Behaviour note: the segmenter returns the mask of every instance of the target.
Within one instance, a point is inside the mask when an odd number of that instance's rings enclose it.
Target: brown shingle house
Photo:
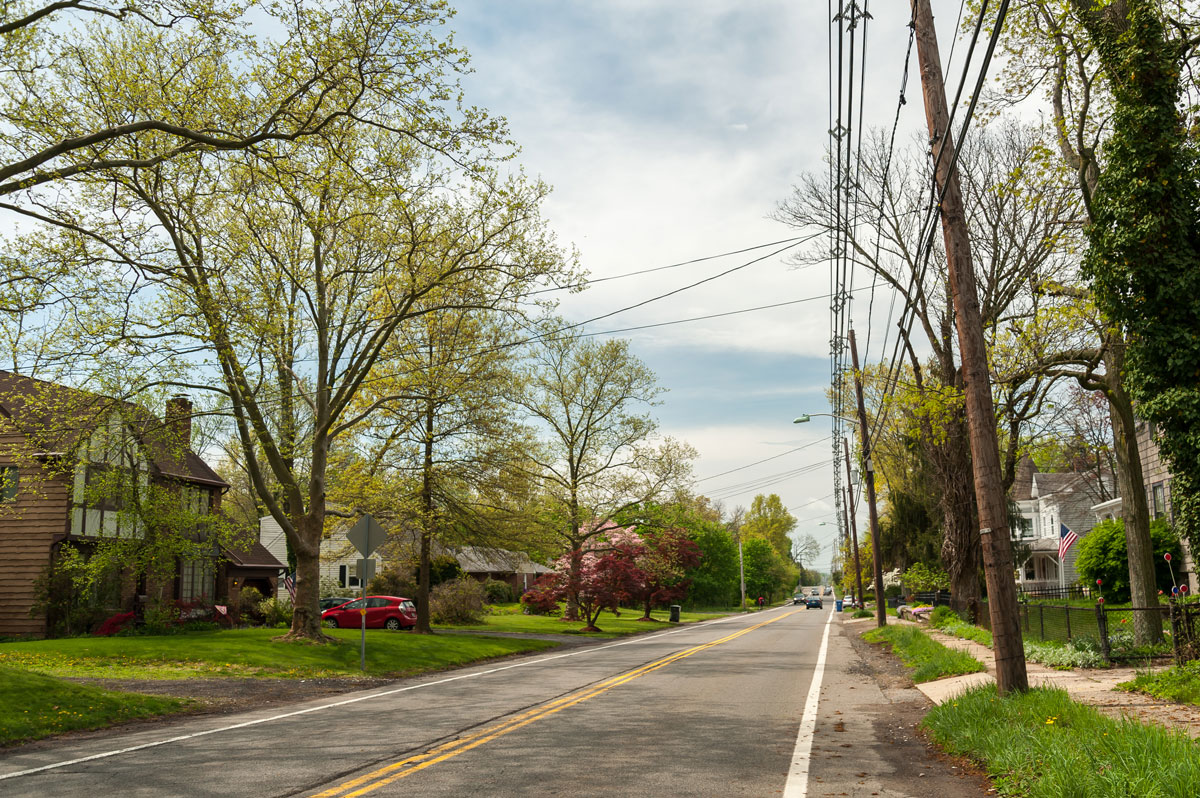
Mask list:
[[[45,612],[31,613],[37,598],[36,584],[66,544],[85,554],[103,538],[141,538],[144,514],[125,512],[129,495],[150,495],[152,489],[174,498],[189,511],[188,518],[203,518],[218,511],[227,483],[191,450],[191,402],[182,395],[168,400],[164,416],[159,419],[140,406],[0,370],[0,635],[46,635],[50,628]],[[183,602],[218,598],[218,571],[215,557],[176,560],[173,579],[150,586],[124,578],[104,609],[132,609],[135,594],[150,592]],[[262,568],[261,555],[252,545],[243,555],[245,563]],[[133,494],[113,488],[123,479]]]

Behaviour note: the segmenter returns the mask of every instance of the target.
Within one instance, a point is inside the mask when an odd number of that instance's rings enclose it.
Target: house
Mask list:
[[[163,418],[153,416],[144,407],[0,370],[0,635],[46,635],[57,610],[32,612],[38,597],[37,583],[68,546],[86,558],[104,538],[137,538],[145,534],[140,514],[131,510],[130,497],[173,497],[173,507],[186,508],[185,519],[217,517],[227,483],[190,449],[192,406],[186,395],[168,399]],[[153,582],[116,577],[95,603],[98,612],[133,610],[137,596],[151,595],[185,603],[220,600],[244,582],[270,583],[271,564],[253,542],[225,552],[215,549],[210,556],[176,560],[173,576]],[[52,598],[68,588],[58,586],[45,592]],[[223,552],[229,561],[219,566]]]
[[[1155,439],[1155,427],[1146,421],[1139,421],[1136,426],[1137,445],[1142,468],[1150,519],[1165,518],[1173,523],[1174,515],[1171,499],[1171,475],[1167,465],[1162,458]],[[1191,550],[1187,540],[1182,540],[1183,561],[1176,573],[1177,578],[1188,583],[1190,592],[1194,594],[1200,589],[1200,579],[1197,574],[1195,554]],[[1115,508],[1114,517],[1121,517],[1121,507],[1118,503]]]
[[[1011,530],[1014,552],[1016,556],[1018,586],[1025,592],[1066,589],[1079,581],[1074,565],[1078,554],[1078,542],[1069,548],[1063,558],[1059,554],[1060,533],[1063,525],[1082,539],[1096,524],[1093,507],[1110,500],[1114,493],[1113,475],[1077,472],[1055,473],[1039,473],[1031,460],[1025,458],[1019,466],[1011,495],[1016,511]]]
[[[507,582],[513,589],[515,594],[519,595],[529,589],[540,576],[553,572],[549,567],[535,563],[526,553],[483,547],[459,547],[453,553],[464,573],[480,581],[495,580]]]

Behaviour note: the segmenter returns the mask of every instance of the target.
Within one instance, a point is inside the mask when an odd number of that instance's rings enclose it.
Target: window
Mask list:
[[[215,572],[211,563],[206,560],[186,560],[181,563],[179,581],[179,601],[189,603],[212,600],[215,594]]]
[[[1162,517],[1166,513],[1165,502],[1165,487],[1163,482],[1152,485],[1152,513],[1154,518]]]
[[[1030,519],[1022,517],[1016,517],[1014,526],[1017,538],[1021,538],[1032,537],[1033,524]]]
[[[19,492],[19,470],[17,466],[5,466],[0,468],[0,501],[8,502],[16,500]]]

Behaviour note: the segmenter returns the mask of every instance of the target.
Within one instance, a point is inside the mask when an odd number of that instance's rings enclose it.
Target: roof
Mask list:
[[[1033,476],[1037,469],[1033,460],[1026,454],[1019,461],[1016,468],[1014,481],[1010,489],[1012,501],[1020,501],[1032,499]]]
[[[247,547],[234,546],[223,549],[223,553],[230,563],[240,568],[259,569],[266,569],[276,571],[287,568],[258,541],[254,541]]]
[[[147,458],[158,473],[167,477],[226,488],[227,483],[194,452],[179,445],[173,429],[164,421],[138,405],[93,393],[0,370],[0,413],[11,420],[33,448],[33,453],[42,456],[63,456],[76,450],[86,437],[115,413],[119,414],[138,439]]]
[[[1091,508],[1102,500],[1104,494],[1111,496],[1114,491],[1112,475],[1103,473],[1099,478],[1092,473],[1068,472],[1064,473],[1037,473],[1033,475],[1033,491],[1040,503],[1052,503],[1057,506],[1059,522],[1080,535],[1084,534],[1096,524]]]
[[[506,550],[481,547],[462,547],[456,550],[456,558],[463,571],[467,573],[549,573],[552,569],[534,562],[523,552],[515,552]]]

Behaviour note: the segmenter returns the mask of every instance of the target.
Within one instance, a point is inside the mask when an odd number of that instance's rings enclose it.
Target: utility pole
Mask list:
[[[861,375],[854,332],[852,328],[848,332],[854,374],[861,447],[863,460],[863,480],[868,503],[870,529],[873,552],[874,584],[877,626],[882,627],[886,625],[886,601],[884,595],[882,581],[882,565],[874,480],[874,473]]]
[[[853,490],[851,464],[850,460],[848,440],[843,436],[843,444],[847,474],[847,479],[845,488],[846,496],[846,506],[848,514],[848,524],[852,540],[855,571],[855,578],[857,587],[859,606],[865,608],[861,574],[861,570],[856,525],[855,510],[853,500]]]
[[[1012,552],[1005,497],[1002,487],[999,454],[983,331],[964,208],[957,172],[953,168],[955,155],[937,40],[929,0],[910,0],[927,119],[937,167],[935,181],[942,195],[940,210],[962,366],[964,396],[969,431],[985,573],[997,671],[997,685],[1000,696],[1029,688],[1019,621]]]

